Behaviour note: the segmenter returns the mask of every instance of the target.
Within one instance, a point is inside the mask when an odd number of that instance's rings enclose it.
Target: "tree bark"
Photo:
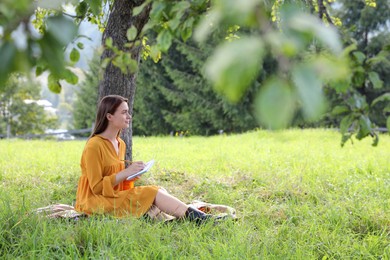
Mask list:
[[[139,34],[149,19],[149,15],[151,7],[150,5],[144,8],[142,12],[136,16],[133,16],[133,9],[138,6],[144,3],[144,0],[135,1],[123,0],[116,0],[114,2],[112,10],[109,16],[108,22],[102,37],[102,45],[104,46],[107,39],[111,37],[113,41],[113,46],[114,46],[123,51],[130,52],[133,59],[139,64],[142,45],[130,47],[125,47],[125,44],[129,42],[126,35],[128,29],[133,25],[137,28]],[[129,113],[132,114],[136,87],[136,81],[137,73],[123,74],[121,70],[110,62],[105,69],[103,73],[103,77],[99,84],[99,100],[106,95],[115,94],[128,98]],[[121,137],[125,142],[127,147],[126,156],[126,160],[132,160],[132,123],[129,128],[122,131]],[[113,56],[113,52],[105,48],[101,57],[101,61]]]

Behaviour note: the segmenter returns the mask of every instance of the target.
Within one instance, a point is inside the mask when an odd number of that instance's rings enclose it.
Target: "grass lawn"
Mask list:
[[[378,147],[371,147],[371,140],[355,141],[340,148],[341,134],[332,130],[300,130],[296,129],[277,132],[258,131],[237,135],[225,135],[209,137],[133,137],[133,159],[147,161],[155,158],[155,164],[137,185],[158,184],[185,202],[197,200],[232,206],[237,210],[238,221],[228,221],[215,226],[210,223],[199,227],[190,222],[155,223],[133,218],[117,219],[106,216],[89,218],[77,221],[51,220],[30,213],[33,209],[55,203],[73,204],[80,172],[79,165],[81,154],[85,141],[70,141],[66,142],[46,141],[0,140],[0,259],[26,258],[31,259],[256,259],[390,259],[390,135],[381,135]]]

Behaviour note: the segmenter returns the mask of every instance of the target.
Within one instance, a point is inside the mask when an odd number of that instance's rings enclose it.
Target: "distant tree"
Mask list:
[[[376,8],[366,5],[366,1],[360,0],[353,1],[343,0],[339,0],[334,11],[335,15],[339,18],[342,24],[340,28],[343,41],[345,46],[349,46],[351,67],[352,69],[350,77],[344,83],[345,91],[339,91],[339,88],[328,88],[329,99],[332,104],[331,106],[333,114],[330,118],[334,118],[336,122],[341,122],[341,127],[345,129],[358,126],[361,130],[356,137],[361,140],[368,133],[372,134],[371,128],[375,126],[386,126],[390,128],[390,46],[390,6],[388,0],[376,0]],[[343,139],[347,140],[351,137],[351,133],[345,132]]]
[[[166,75],[161,64],[156,64],[150,59],[142,61],[140,65],[141,69],[137,79],[137,84],[139,87],[136,92],[137,97],[134,102],[133,119],[133,129],[134,135],[164,135],[172,131],[172,127],[165,119],[163,113],[164,108],[168,107],[169,105],[160,90],[159,85],[166,84]]]
[[[144,61],[141,65],[137,83],[139,87],[136,94],[141,98],[135,99],[134,115],[141,117],[133,123],[134,131],[140,130],[144,134],[151,134],[155,133],[166,134],[172,131],[182,131],[197,135],[205,135],[216,134],[220,129],[229,132],[240,132],[255,128],[256,124],[252,112],[253,95],[255,88],[251,87],[239,103],[233,104],[223,96],[213,91],[212,84],[203,76],[203,67],[206,59],[212,52],[216,45],[216,41],[199,46],[192,41],[185,42],[181,41],[176,41],[169,50],[168,55],[164,55],[159,63],[153,65],[151,60]],[[221,36],[227,36],[224,30]]]
[[[0,122],[0,134],[6,135],[7,131],[7,124],[10,124],[11,135],[43,134],[48,129],[57,128],[58,125],[57,116],[51,114],[44,110],[44,107],[40,106],[36,102],[26,103],[26,100],[34,100],[36,101],[40,99],[40,86],[36,83],[28,81],[26,78],[18,75],[15,75],[10,78],[4,88],[0,90],[0,118],[2,118]]]
[[[98,55],[93,55],[94,58],[89,62],[89,71],[85,71],[85,80],[80,84],[79,89],[76,93],[76,99],[74,103],[73,115],[74,129],[80,129],[91,128],[95,121],[98,95],[99,77],[100,69]]]

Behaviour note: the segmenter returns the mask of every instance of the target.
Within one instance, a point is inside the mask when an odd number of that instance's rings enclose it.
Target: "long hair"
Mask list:
[[[116,110],[123,102],[127,102],[129,100],[128,99],[118,95],[108,95],[104,97],[103,97],[100,102],[98,108],[96,116],[95,125],[90,137],[92,137],[105,131],[108,125],[108,121],[107,117],[107,113],[114,114]],[[118,132],[118,136],[119,134],[121,132]]]

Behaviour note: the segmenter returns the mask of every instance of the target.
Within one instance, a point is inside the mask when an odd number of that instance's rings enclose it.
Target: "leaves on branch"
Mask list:
[[[322,91],[322,83],[318,76],[316,76],[316,72],[311,64],[301,64],[294,67],[292,73],[292,78],[296,88],[300,100],[303,108],[303,113],[307,120],[314,120],[318,119],[322,116],[325,111],[325,98]]]
[[[74,63],[78,62],[80,58],[80,53],[76,48],[72,48],[72,49],[69,56],[71,61]]]
[[[281,129],[287,127],[291,121],[295,112],[296,106],[296,96],[292,88],[289,83],[279,78],[275,77],[268,80],[260,90],[255,100],[255,105],[256,115],[259,122],[266,127],[272,129]]]
[[[215,88],[218,92],[223,93],[227,98],[233,102],[238,102],[249,86],[254,80],[260,72],[262,65],[261,65],[264,52],[263,44],[260,38],[254,37],[249,37],[230,42],[226,42],[217,48],[214,54],[207,62],[205,66],[205,73],[211,80],[214,84]]]

